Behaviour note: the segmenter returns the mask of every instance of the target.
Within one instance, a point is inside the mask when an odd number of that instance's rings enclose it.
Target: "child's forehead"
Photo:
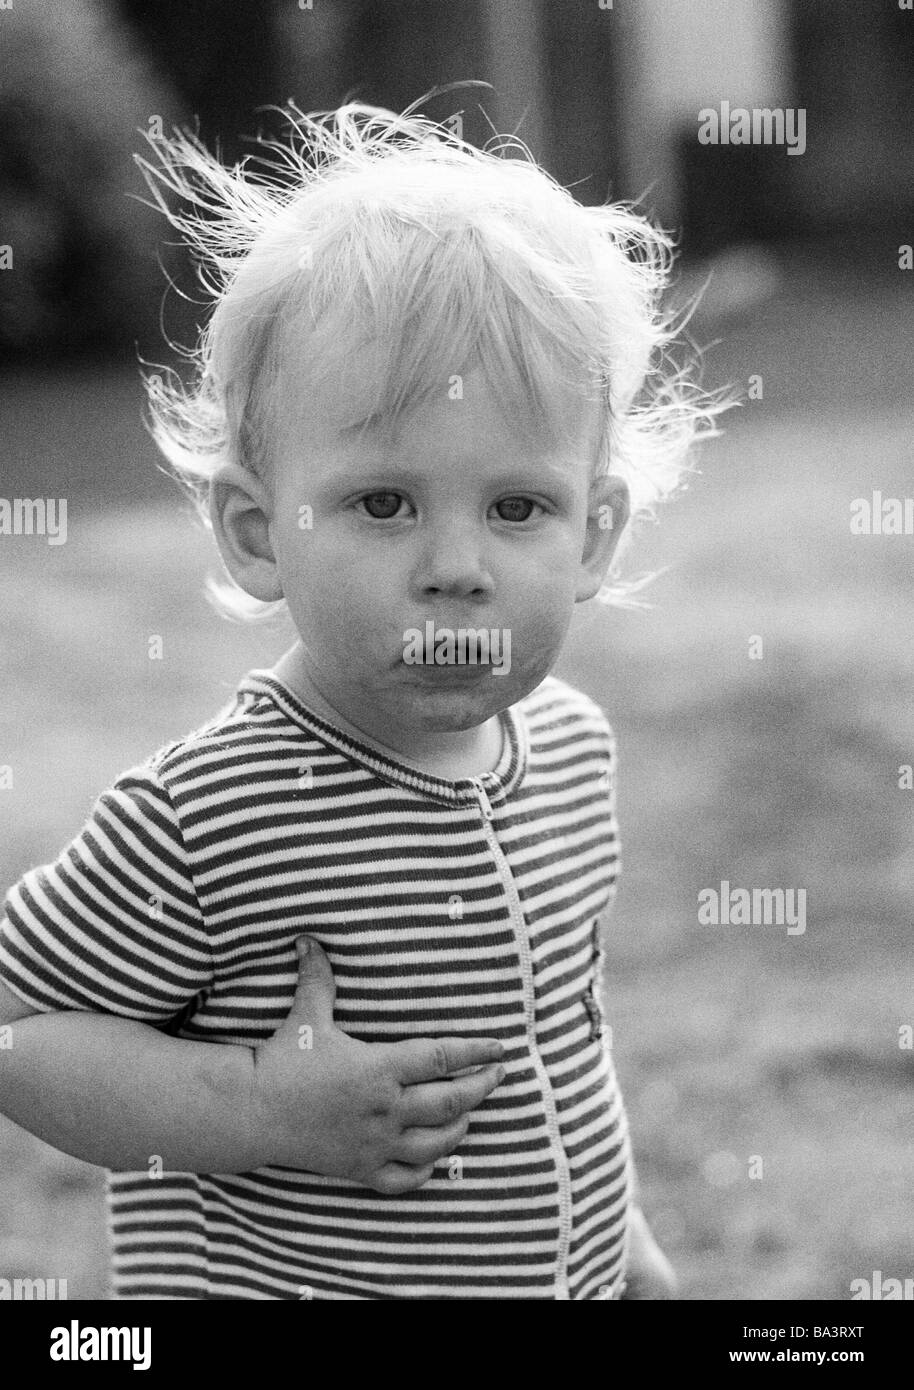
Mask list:
[[[341,342],[337,351],[325,359],[317,347],[299,353],[297,344],[291,344],[288,356],[288,371],[303,384],[300,399],[310,421],[330,433],[348,435],[357,426],[369,421],[379,429],[386,421],[392,426],[389,396],[386,386],[384,366],[380,352],[369,345],[350,344],[346,349]]]
[[[603,426],[599,404],[580,390],[556,389],[547,427],[534,423],[527,400],[514,397],[476,355],[463,364],[433,358],[415,381],[391,380],[391,365],[381,345],[371,342],[344,344],[338,338],[330,352],[322,351],[321,334],[310,336],[298,326],[285,334],[278,362],[278,414],[284,438],[290,430],[299,442],[304,434],[329,445],[349,446],[354,452],[361,443],[370,451],[395,447],[405,434],[450,427],[460,430],[477,427],[481,420],[497,435],[504,430],[538,452],[563,449],[568,444],[595,456]]]
[[[493,462],[533,463],[586,454],[591,463],[595,457],[599,432],[591,403],[578,402],[575,409],[569,408],[550,436],[532,428],[521,404],[502,401],[478,365],[460,374],[462,391],[456,395],[445,380],[437,390],[434,382],[397,412],[375,389],[376,382],[353,361],[348,371],[325,383],[304,382],[302,389],[287,394],[282,429],[283,440],[297,453],[308,442],[333,452],[343,459],[373,461],[397,453],[424,458],[430,438],[447,453],[479,460],[491,456]]]

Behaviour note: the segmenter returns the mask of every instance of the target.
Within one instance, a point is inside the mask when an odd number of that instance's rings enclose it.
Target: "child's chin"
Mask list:
[[[493,690],[493,679],[488,675],[458,686],[456,682],[437,685],[430,681],[420,682],[403,692],[403,711],[408,710],[418,725],[427,730],[459,730],[471,728],[483,723],[504,707],[504,685]]]

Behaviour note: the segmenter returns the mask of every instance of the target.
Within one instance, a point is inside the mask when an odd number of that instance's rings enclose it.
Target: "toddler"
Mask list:
[[[143,165],[158,202],[195,248],[214,301],[190,385],[162,376],[148,379],[155,438],[212,526],[227,572],[220,601],[247,615],[288,610],[298,638],[272,669],[251,671],[219,714],[118,778],[56,862],[26,874],[8,894],[0,930],[0,1023],[12,1025],[12,1046],[0,1052],[0,1110],[59,1148],[108,1168],[115,1297],[191,1299],[602,1299],[673,1296],[674,1279],[637,1206],[627,1127],[601,1006],[601,929],[618,872],[614,738],[598,705],[553,675],[576,603],[621,596],[616,551],[630,514],[646,513],[678,483],[691,440],[712,427],[707,399],[662,363],[671,331],[657,306],[670,264],[670,242],[627,206],[582,207],[519,149],[475,149],[422,117],[351,103],[332,113],[290,113],[290,134],[235,170],[224,169],[192,135],[155,143],[159,163]]]

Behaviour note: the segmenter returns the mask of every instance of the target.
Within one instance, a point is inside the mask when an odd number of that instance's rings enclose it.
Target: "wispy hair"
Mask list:
[[[410,108],[402,114],[351,101],[334,111],[305,114],[292,104],[283,109],[283,137],[257,140],[256,153],[227,168],[188,130],[150,141],[153,159],[137,158],[156,203],[192,249],[211,312],[197,344],[184,351],[190,374],[159,368],[145,376],[151,431],[173,472],[191,493],[207,525],[210,479],[229,460],[267,479],[279,392],[294,360],[307,362],[307,389],[319,392],[364,350],[373,357],[350,420],[394,427],[399,416],[477,363],[503,406],[531,437],[559,440],[573,402],[599,402],[600,435],[591,473],[622,475],[630,489],[633,520],[649,515],[682,484],[696,440],[712,434],[723,404],[697,384],[697,356],[676,365],[670,350],[683,325],[661,306],[675,254],[672,238],[625,202],[585,207],[543,170],[514,136],[493,136],[481,150]],[[247,617],[269,614],[284,605],[258,603],[231,583],[212,587],[224,612]],[[628,604],[641,581],[619,579],[618,553],[600,599]]]

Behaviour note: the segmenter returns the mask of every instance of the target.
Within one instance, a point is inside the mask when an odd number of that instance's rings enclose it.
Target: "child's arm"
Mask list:
[[[639,1203],[639,1186],[636,1172],[632,1161],[633,1202],[629,1214],[629,1240],[625,1290],[621,1298],[628,1301],[669,1300],[678,1298],[678,1281],[672,1266],[655,1240]]]
[[[214,981],[212,952],[176,808],[152,764],[128,772],[98,798],[85,827],[52,864],[28,872],[10,892],[0,922],[0,1023],[12,1031],[0,1035],[0,1110],[41,1138],[88,1161],[128,1170],[237,1172],[270,1164],[344,1177],[385,1192],[409,1191],[428,1180],[436,1158],[455,1151],[475,1110],[499,1081],[495,1065],[502,1048],[494,1040],[413,1040],[395,1045],[359,1043],[333,1026],[333,973],[319,944],[307,953],[290,1015],[271,1038],[255,1048],[184,1040],[159,1032]],[[448,1079],[463,1067],[491,1064],[463,1079]],[[305,1024],[310,1047],[302,1047]]]
[[[657,1243],[640,1208],[636,1206],[632,1208],[630,1215],[629,1253],[625,1291],[621,1297],[625,1300],[637,1301],[652,1300],[669,1300],[678,1298],[678,1282],[672,1267]]]
[[[387,1194],[410,1191],[429,1179],[435,1160],[454,1151],[465,1135],[470,1115],[501,1080],[501,1045],[496,1040],[412,1040],[393,1045],[360,1043],[334,1027],[332,972],[323,950],[314,941],[300,959],[299,983],[291,1011],[273,1037],[255,1048],[194,1042],[168,1037],[145,1023],[81,1010],[36,1014],[0,983],[0,1111],[50,1144],[87,1161],[118,1169],[143,1170],[158,1156],[164,1171],[238,1172],[273,1164],[349,1178]],[[310,1048],[300,1048],[300,1026],[311,1027]],[[449,1076],[472,1065],[484,1069],[456,1080]]]

